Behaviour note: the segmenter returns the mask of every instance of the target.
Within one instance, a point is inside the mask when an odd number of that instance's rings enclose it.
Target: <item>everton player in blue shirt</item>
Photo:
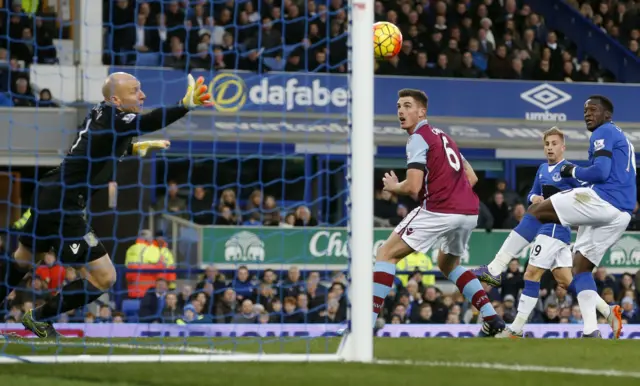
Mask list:
[[[545,270],[551,270],[558,284],[563,288],[567,289],[572,280],[572,256],[570,248],[571,234],[570,228],[558,224],[548,223],[541,227],[530,250],[529,262],[524,275],[525,285],[519,300],[517,315],[513,323],[495,337],[505,337],[515,338],[523,336],[523,329],[538,301],[540,288],[540,281]],[[559,192],[579,187],[582,185],[577,179],[561,178],[560,171],[563,165],[569,164],[564,158],[565,147],[564,133],[556,127],[552,127],[543,134],[544,149],[547,162],[540,165],[537,171],[533,186],[527,198],[530,204],[537,204]],[[598,297],[597,308],[608,320],[614,331],[618,337],[622,326],[621,319],[621,310],[619,306],[609,306],[602,298]],[[491,275],[486,274],[490,268],[495,268],[498,272],[502,272],[511,257],[507,254],[503,253],[486,268],[480,271],[480,279],[485,278],[491,285],[500,285],[499,279],[496,283]],[[505,264],[501,261],[505,257]]]
[[[585,186],[561,192],[537,204],[532,205],[521,222],[512,232],[501,249],[502,253],[515,256],[535,238],[542,225],[548,223],[579,227],[574,249],[573,265],[575,276],[573,282],[584,321],[583,337],[601,337],[597,322],[596,307],[599,299],[592,273],[593,269],[599,265],[605,253],[621,236],[629,224],[637,197],[635,149],[621,129],[612,122],[614,107],[611,101],[604,96],[593,95],[584,103],[584,118],[587,128],[591,133],[589,152],[590,167],[578,167],[568,163],[561,166],[559,175],[564,179],[585,181]],[[484,276],[496,276],[495,272],[485,269]]]

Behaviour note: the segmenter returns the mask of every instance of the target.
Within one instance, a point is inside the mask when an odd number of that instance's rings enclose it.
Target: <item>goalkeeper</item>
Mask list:
[[[23,325],[39,337],[50,337],[58,335],[51,321],[58,315],[91,303],[112,287],[116,279],[116,270],[105,248],[85,220],[83,213],[93,190],[105,187],[109,181],[115,180],[115,167],[120,157],[130,154],[144,156],[150,149],[163,149],[169,146],[169,141],[132,142],[134,137],[159,130],[182,118],[191,110],[199,106],[209,106],[211,98],[201,76],[196,82],[189,74],[186,96],[174,106],[153,110],[146,114],[140,114],[145,97],[138,80],[132,75],[125,73],[113,73],[106,79],[102,90],[104,101],[95,106],[89,113],[60,166],[40,178],[34,194],[31,210],[32,214],[26,222],[16,251],[9,260],[0,261],[0,304],[31,268],[31,264],[40,262],[46,252],[55,251],[62,263],[84,263],[79,279],[64,286],[58,294],[36,309],[26,312],[22,320]]]

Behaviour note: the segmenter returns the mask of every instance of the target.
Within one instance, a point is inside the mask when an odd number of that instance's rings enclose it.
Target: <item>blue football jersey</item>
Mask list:
[[[560,175],[560,168],[569,161],[563,160],[553,165],[546,163],[541,164],[537,172],[532,189],[527,197],[530,203],[532,195],[542,196],[546,199],[558,192],[575,188],[582,185],[577,179],[562,178]],[[558,224],[544,224],[540,229],[538,234],[549,236],[569,244],[571,237],[571,231],[569,227],[564,227]]]
[[[635,151],[633,146],[621,129],[611,122],[607,122],[594,130],[590,139],[589,160],[593,165],[598,156],[611,157],[611,170],[604,181],[590,185],[602,199],[608,202],[619,210],[631,213],[635,207],[637,196]]]

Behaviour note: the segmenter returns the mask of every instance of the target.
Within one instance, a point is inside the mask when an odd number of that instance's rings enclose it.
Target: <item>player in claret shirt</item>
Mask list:
[[[407,195],[420,200],[420,205],[405,217],[377,252],[374,274],[373,325],[393,284],[396,265],[402,258],[416,251],[429,253],[435,245],[439,247],[438,265],[442,273],[447,276],[482,315],[484,321],[480,336],[494,336],[505,328],[505,322],[497,315],[479,281],[474,274],[459,264],[459,259],[465,251],[472,232],[478,223],[479,201],[472,186],[477,180],[471,167],[461,154],[454,140],[441,130],[430,125],[427,121],[428,97],[421,90],[403,89],[398,92],[397,112],[401,127],[410,135],[406,145],[407,159],[407,178],[400,183],[394,172],[386,173],[383,179],[384,190],[400,195]]]

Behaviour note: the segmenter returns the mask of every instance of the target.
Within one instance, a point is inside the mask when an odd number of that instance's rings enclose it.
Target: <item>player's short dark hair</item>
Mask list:
[[[588,98],[588,99],[593,100],[598,100],[600,104],[604,107],[605,111],[609,111],[612,115],[614,111],[614,107],[613,104],[610,99],[604,96],[600,95],[593,95]]]
[[[406,97],[411,97],[426,108],[427,108],[428,104],[428,98],[425,92],[422,91],[417,89],[410,89],[406,88],[408,89],[402,89],[398,91],[398,96],[399,98]]]
[[[550,136],[555,135],[559,136],[562,140],[564,143],[565,137],[565,136],[562,130],[561,130],[556,126],[554,126],[547,130],[543,133],[543,141],[544,141]]]

